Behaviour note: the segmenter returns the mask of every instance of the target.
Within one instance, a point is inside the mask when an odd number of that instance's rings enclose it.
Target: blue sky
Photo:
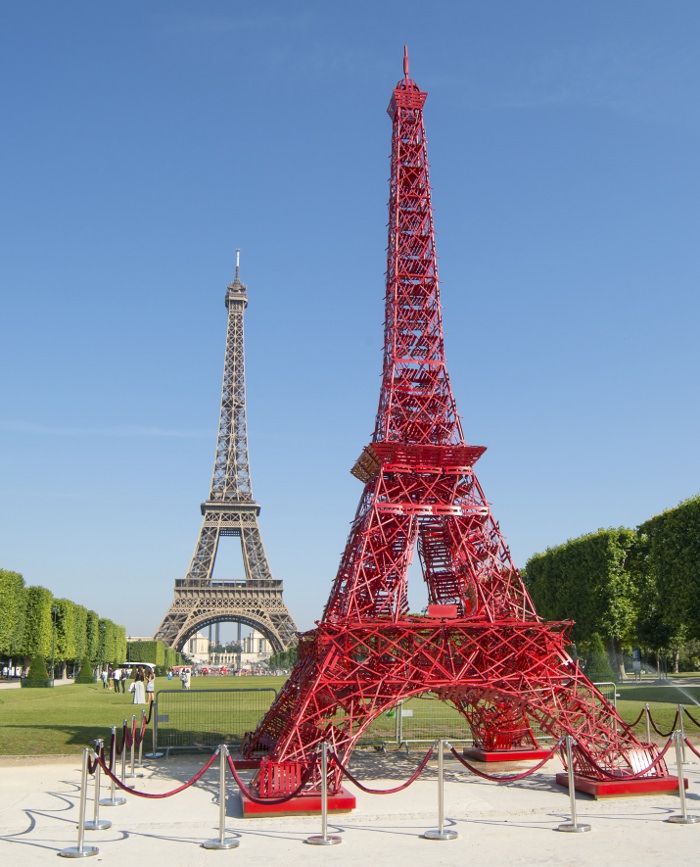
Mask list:
[[[241,278],[247,283],[246,370],[251,471],[266,551],[294,619],[305,630],[321,615],[362,490],[348,471],[372,435],[380,383],[390,135],[386,106],[402,71],[403,44],[409,47],[412,78],[430,94],[425,108],[448,365],[467,440],[489,447],[476,470],[516,561],[600,527],[632,526],[700,491],[698,300],[700,261],[700,5],[694,0],[557,2],[314,2],[43,2],[0,4],[0,68],[4,129],[0,138],[2,331],[0,379],[0,565],[125,625],[130,635],[152,634],[171,602],[174,578],[184,576],[200,528],[199,505],[209,494],[217,425],[226,322],[223,297],[241,247]],[[238,552],[222,544],[216,574],[236,578]],[[421,587],[411,587],[415,610],[422,604]]]

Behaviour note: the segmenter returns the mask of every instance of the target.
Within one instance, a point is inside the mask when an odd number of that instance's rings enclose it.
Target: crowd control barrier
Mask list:
[[[124,724],[120,745],[114,730],[109,752],[99,739],[92,750],[84,748],[79,807],[77,846],[57,852],[64,857],[87,857],[99,854],[98,847],[85,845],[85,831],[108,827],[109,823],[85,822],[87,774],[95,776],[95,799],[99,800],[99,772],[103,773],[115,784],[131,796],[147,799],[173,797],[197,783],[219,758],[219,836],[199,844],[207,849],[228,849],[237,847],[239,834],[232,838],[226,831],[226,764],[241,793],[250,798],[255,797],[241,778],[225,744],[220,744],[190,780],[167,792],[151,793],[140,791],[124,782],[116,773],[116,757],[125,754],[126,748],[140,737],[135,725]],[[370,794],[390,794],[409,787],[420,775],[437,749],[438,763],[438,829],[422,834],[425,839],[443,841],[456,839],[458,833],[445,828],[444,781],[444,755],[447,750],[464,768],[478,776],[497,783],[511,783],[531,775],[537,771],[558,752],[565,748],[570,777],[571,821],[554,829],[562,831],[586,831],[591,827],[579,823],[576,816],[576,796],[571,771],[573,766],[571,748],[576,743],[570,735],[556,743],[546,757],[533,766],[518,774],[491,774],[478,769],[461,755],[449,742],[441,739],[431,746],[413,774],[402,784],[387,790],[371,789],[361,783],[343,764],[325,741],[314,763],[320,765],[322,781],[326,780],[334,763],[349,781]],[[647,775],[671,747],[675,745],[681,813],[666,820],[676,824],[694,824],[700,818],[687,813],[684,794],[681,741],[699,758],[700,752],[675,729],[671,737],[659,754],[648,767],[640,769],[636,776]],[[307,838],[304,842],[325,845],[337,844],[341,839],[327,834],[327,787],[322,785],[322,834]],[[278,804],[297,797],[298,791],[284,797],[265,802]],[[119,846],[118,840],[111,845]]]
[[[160,690],[156,692],[153,733],[153,755],[175,749],[213,748],[222,743],[232,746],[241,745],[246,732],[254,731],[258,723],[267,712],[277,694],[273,687],[262,688],[175,690]]]

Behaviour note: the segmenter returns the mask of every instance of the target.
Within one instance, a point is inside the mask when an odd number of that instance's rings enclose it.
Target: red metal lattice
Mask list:
[[[404,75],[395,88],[388,111],[393,121],[383,375],[374,435],[352,471],[365,486],[322,620],[316,629],[300,636],[299,660],[280,695],[252,737],[246,752],[267,751],[264,773],[257,778],[261,796],[283,795],[313,762],[321,742],[327,741],[341,760],[347,760],[357,740],[375,717],[395,706],[398,700],[429,692],[456,707],[467,719],[477,743],[489,749],[533,745],[532,722],[556,738],[571,733],[600,767],[623,776],[633,769],[632,759],[643,747],[565,651],[567,623],[544,623],[537,615],[472,468],[485,449],[465,443],[446,369],[425,136],[422,111],[426,96],[409,77],[405,54]],[[417,550],[430,602],[425,617],[408,614],[408,569]],[[579,753],[576,772],[595,777],[595,767]],[[332,770],[331,792],[340,788],[340,770]],[[294,774],[273,772],[273,766],[296,769]],[[309,787],[318,786],[318,778],[312,774]],[[662,762],[654,773],[667,774]]]

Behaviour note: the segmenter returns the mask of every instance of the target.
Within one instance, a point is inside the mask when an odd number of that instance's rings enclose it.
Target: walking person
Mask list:
[[[154,700],[155,686],[155,675],[153,670],[149,670],[146,679],[146,702],[148,705],[152,704]]]
[[[120,690],[120,686],[122,677],[122,669],[118,667],[114,669],[113,676],[114,692],[119,694]]]

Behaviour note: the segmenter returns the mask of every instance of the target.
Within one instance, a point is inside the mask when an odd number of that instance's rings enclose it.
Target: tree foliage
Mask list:
[[[615,649],[634,635],[637,611],[637,588],[627,567],[627,561],[635,540],[635,531],[623,528],[598,531],[534,556],[526,564],[525,574],[529,590],[539,614],[547,620],[575,620],[571,635],[574,641],[586,640],[595,632],[600,633]]]
[[[165,646],[162,641],[156,640],[148,641],[134,641],[128,642],[128,660],[131,662],[149,662],[159,667],[164,666],[166,661]]]
[[[0,654],[11,656],[21,652],[21,645],[24,632],[26,597],[24,580],[21,574],[8,570],[0,569]]]
[[[53,598],[51,593],[48,589],[38,586],[31,586],[26,589],[26,602],[24,630],[22,645],[22,651],[25,656],[49,658],[51,654],[53,625],[52,624],[52,610]]]
[[[662,636],[666,633],[669,637],[685,628],[689,638],[700,638],[700,495],[648,520],[638,527],[637,549],[634,566],[638,581],[647,585],[648,596],[653,606],[653,611],[643,611],[642,627],[646,634],[653,633],[655,629],[651,615],[658,619],[658,627]]]

